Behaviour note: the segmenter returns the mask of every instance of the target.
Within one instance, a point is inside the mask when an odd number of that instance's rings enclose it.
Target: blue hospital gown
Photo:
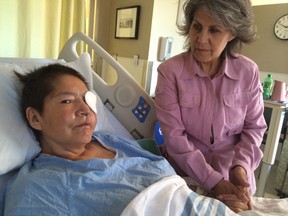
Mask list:
[[[101,159],[97,158],[88,160],[74,161],[44,154],[40,154],[37,158],[25,164],[7,187],[5,202],[5,215],[38,215],[59,215],[63,216],[68,215],[99,215],[103,216],[114,215],[120,215],[126,206],[137,194],[150,185],[156,182],[164,177],[176,174],[173,169],[163,157],[154,155],[144,150],[134,141],[123,138],[102,133],[94,133],[93,138],[98,140],[104,146],[115,149],[117,153],[114,159]]]

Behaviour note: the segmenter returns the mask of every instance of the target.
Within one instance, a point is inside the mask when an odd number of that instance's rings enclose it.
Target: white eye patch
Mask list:
[[[97,109],[96,105],[97,103],[97,99],[96,95],[92,92],[91,91],[87,91],[85,94],[84,99],[85,97],[85,101],[87,104],[91,109],[91,110],[97,114]]]

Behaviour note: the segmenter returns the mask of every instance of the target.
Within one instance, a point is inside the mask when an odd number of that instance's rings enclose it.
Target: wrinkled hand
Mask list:
[[[249,199],[248,206],[249,209],[252,209],[252,203],[248,189],[249,189],[250,185],[247,179],[247,173],[245,169],[241,166],[237,166],[232,169],[231,168],[230,175],[230,181],[235,185],[239,187],[243,187],[244,192],[245,190],[246,197],[250,198]]]
[[[230,172],[230,179],[229,183],[220,181],[215,187],[216,193],[216,198],[223,202],[224,203],[232,210],[237,213],[242,211],[251,210],[252,208],[252,202],[248,190],[250,185],[248,181],[247,180],[247,175],[246,171],[243,167],[239,166],[235,166]]]
[[[223,195],[218,195],[216,198],[223,202],[226,205],[233,211],[236,213],[248,210],[251,210],[251,206],[249,205],[250,201],[250,200],[249,196],[247,197],[246,197],[249,201],[243,201],[238,198],[235,194],[221,194]]]
[[[247,175],[246,171],[243,167],[239,166],[237,166],[232,169],[231,169],[230,173],[230,177],[229,177],[231,182],[235,185],[237,186],[241,186],[247,188],[250,186],[250,185],[247,179]]]
[[[246,200],[245,189],[244,191],[243,187],[237,187],[232,183],[229,181],[222,179],[217,183],[213,189],[215,197],[216,196],[223,194],[235,194],[238,198],[242,200]]]
[[[214,188],[214,191],[215,197],[224,203],[232,210],[235,212],[238,212],[247,210],[251,209],[251,202],[249,194],[247,188],[246,188],[242,186],[236,186],[231,182],[223,179],[218,182]]]

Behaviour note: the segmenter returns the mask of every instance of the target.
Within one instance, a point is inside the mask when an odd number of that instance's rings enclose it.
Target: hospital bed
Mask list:
[[[155,109],[153,101],[143,89],[123,67],[101,47],[87,36],[82,33],[75,33],[68,41],[60,53],[58,59],[38,59],[0,58],[0,141],[0,188],[21,165],[27,161],[32,159],[40,150],[37,142],[22,117],[19,108],[21,86],[15,78],[13,71],[21,73],[26,73],[38,67],[52,63],[58,63],[70,66],[81,72],[88,82],[89,88],[97,93],[97,96],[100,103],[97,103],[97,115],[98,121],[96,130],[103,131],[133,139],[149,139],[150,140],[154,138],[154,127],[156,122]],[[197,204],[201,203],[203,215],[236,215],[227,209],[221,210],[218,202],[202,196],[191,197],[191,191],[187,186],[184,180],[178,176],[171,176],[170,178],[166,178],[149,187],[139,194],[127,207],[124,211],[122,215],[180,215],[185,212],[190,212],[193,216],[193,209]],[[83,42],[116,70],[117,74],[117,81],[112,85],[107,84],[91,67],[91,59],[89,53],[77,54],[76,47],[79,41]],[[288,199],[280,199],[257,198],[253,198],[254,206],[254,210],[241,213],[241,215],[288,215]]]

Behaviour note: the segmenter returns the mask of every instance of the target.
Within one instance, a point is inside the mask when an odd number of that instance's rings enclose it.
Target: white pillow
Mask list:
[[[20,106],[22,86],[14,74],[14,70],[20,73],[27,73],[34,69],[49,64],[47,63],[41,64],[37,63],[32,65],[30,64],[26,67],[21,63],[21,67],[14,64],[0,63],[0,141],[0,175],[1,175],[19,167],[25,162],[30,160],[37,155],[40,151],[39,143],[36,140],[32,131],[26,122],[22,115]],[[111,114],[103,104],[99,96],[97,94],[97,125],[95,130],[100,131],[106,131],[115,134],[131,138],[132,137],[116,118]],[[77,70],[84,76],[88,83],[90,90],[92,90],[93,82],[91,71],[91,61],[88,53],[84,53],[75,62],[67,63],[60,63],[69,66]],[[52,61],[51,63],[56,63]]]
[[[20,105],[21,86],[19,82],[14,75],[13,70],[16,69],[20,72],[22,69],[14,65],[8,64],[1,64],[0,67],[0,134],[0,175],[18,167],[36,155],[40,150],[37,142],[34,137],[32,132],[27,125],[22,115]]]

